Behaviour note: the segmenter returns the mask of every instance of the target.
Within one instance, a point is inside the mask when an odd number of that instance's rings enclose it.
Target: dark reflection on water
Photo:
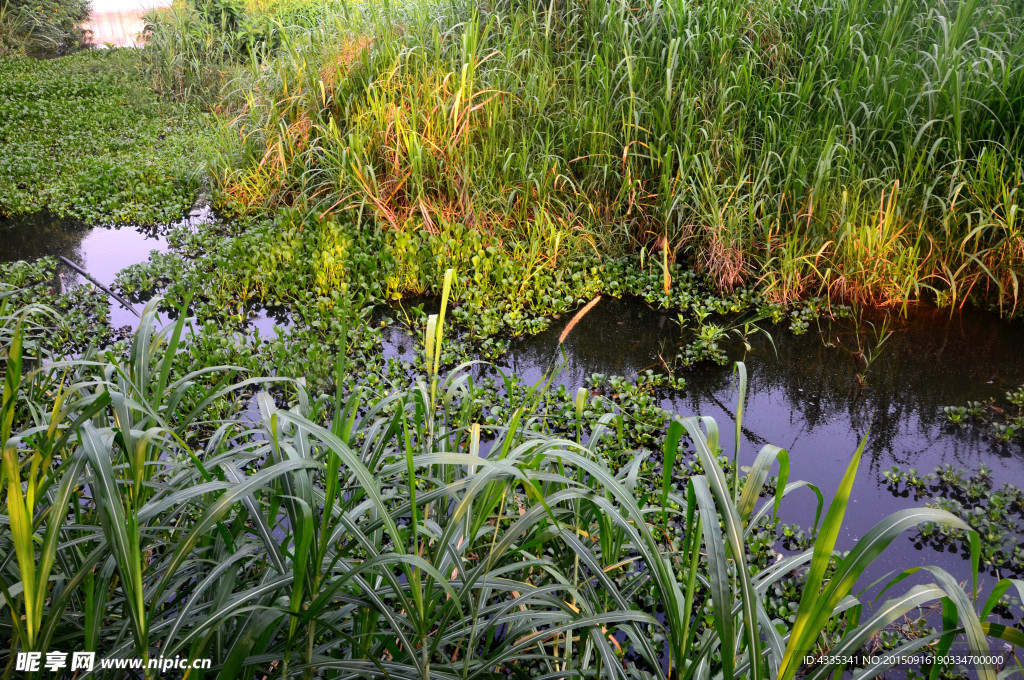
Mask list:
[[[975,470],[982,461],[992,468],[996,485],[1006,482],[1024,486],[1021,446],[1003,447],[978,434],[977,428],[958,428],[947,424],[941,407],[997,397],[1024,382],[1024,324],[1004,322],[992,315],[970,311],[954,314],[934,310],[913,312],[909,319],[898,319],[867,374],[865,387],[858,385],[856,351],[874,347],[877,337],[869,326],[859,334],[851,322],[822,323],[799,337],[786,330],[773,331],[775,345],[759,334],[750,335],[751,351],[745,354],[739,340],[729,341],[731,359],[744,359],[750,379],[744,418],[743,464],[751,464],[761,446],[768,442],[790,450],[793,480],[810,480],[830,499],[862,437],[868,437],[840,547],[847,548],[879,520],[897,509],[921,505],[924,501],[894,497],[880,473],[894,464],[926,471],[947,463]],[[576,326],[565,343],[567,365],[557,381],[575,390],[593,372],[631,377],[648,368],[661,371],[660,355],[670,363],[685,340],[673,316],[653,310],[640,301],[604,299]],[[680,415],[713,415],[723,431],[723,446],[731,457],[733,421],[737,396],[732,368],[702,365],[685,374],[687,386],[684,392],[665,391],[662,406]],[[505,364],[527,380],[536,380],[557,354],[558,337],[568,318],[544,333],[515,343]],[[940,564],[965,575],[965,565],[960,556],[915,550],[904,540],[891,565]],[[813,516],[814,501],[811,493],[801,492],[784,502],[784,519],[808,524]]]
[[[20,260],[34,260],[41,257],[62,255],[80,263],[81,257],[79,250],[83,239],[90,231],[89,227],[81,223],[70,220],[63,220],[47,215],[31,215],[31,216],[0,220],[0,262],[10,262]]]
[[[167,250],[166,241],[155,228],[148,228],[128,226],[117,228],[88,226],[78,221],[63,219],[44,213],[39,213],[0,221],[0,263],[22,260],[33,260],[46,256],[62,256],[80,266],[104,286],[111,287],[118,272],[125,267],[147,260],[152,250],[163,252]],[[66,290],[86,282],[76,271],[62,265],[58,271],[60,290]],[[136,324],[138,318],[114,302],[111,307],[111,324],[115,327]]]

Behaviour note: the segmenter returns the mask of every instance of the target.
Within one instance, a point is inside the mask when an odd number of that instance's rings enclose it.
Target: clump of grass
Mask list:
[[[308,0],[177,0],[169,6],[152,11],[147,15],[143,36],[147,48],[141,57],[155,90],[166,96],[202,102],[212,108],[223,108],[219,101],[228,83],[281,48],[283,34],[306,31],[328,17],[345,10],[345,4],[339,0],[312,2]]]
[[[452,222],[499,235],[510,258],[533,249],[545,253],[552,266],[590,247],[616,254],[665,251],[729,290],[756,282],[778,300],[824,293],[846,301],[896,305],[923,298],[957,306],[972,298],[1011,313],[1017,309],[1024,252],[1017,206],[1022,178],[1024,47],[1020,8],[1012,3],[972,0],[927,6],[907,0],[792,3],[716,0],[710,3],[627,6],[614,3],[570,3],[536,9],[505,3],[488,11],[460,4],[353,6],[325,18],[310,31],[281,31],[281,46],[235,81],[229,98],[239,114],[216,169],[224,202],[250,212],[280,205],[303,205],[331,215],[359,205],[388,229],[437,231]]]

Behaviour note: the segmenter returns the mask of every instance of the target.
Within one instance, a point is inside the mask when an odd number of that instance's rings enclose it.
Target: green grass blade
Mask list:
[[[781,680],[790,680],[794,677],[803,654],[809,649],[821,630],[815,623],[821,621],[823,616],[830,616],[831,612],[821,600],[820,596],[825,574],[833,555],[858,467],[867,440],[866,436],[861,442],[850,462],[824,520],[815,544],[810,570],[804,583],[802,595],[786,652],[779,671]]]

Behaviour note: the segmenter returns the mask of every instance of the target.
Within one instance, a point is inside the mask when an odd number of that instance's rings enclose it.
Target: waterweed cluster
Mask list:
[[[990,573],[1005,576],[1024,577],[1024,548],[1019,543],[1019,526],[1024,517],[1024,491],[1012,485],[1004,483],[998,487],[993,482],[991,469],[983,464],[973,473],[949,464],[923,474],[914,468],[904,470],[896,466],[882,472],[893,493],[906,496],[912,493],[915,499],[928,499],[928,506],[944,509],[961,518],[981,536],[981,562]],[[922,525],[914,539],[917,544],[951,552],[961,552],[965,550],[963,532],[936,525]]]
[[[44,351],[59,354],[78,352],[90,347],[103,347],[114,338],[114,332],[109,323],[109,304],[105,294],[88,285],[76,286],[66,290],[58,277],[58,265],[56,259],[45,257],[32,262],[0,263],[0,314],[35,304],[46,304],[54,313],[54,318],[50,320],[50,331],[32,339]]]
[[[36,59],[15,55],[0,59],[0,195],[0,218],[45,210],[62,217],[75,217],[90,223],[168,223],[181,217],[190,207],[199,188],[207,154],[211,120],[190,107],[158,99],[139,75],[137,57],[131,50],[87,50],[59,59]]]
[[[943,412],[947,421],[951,424],[961,427],[971,426],[982,428],[994,442],[1004,445],[1015,443],[1024,444],[1024,386],[1004,393],[1003,401],[997,404],[995,400],[985,401],[970,401],[962,406],[944,406]]]
[[[458,272],[451,294],[450,322],[454,325],[442,351],[445,366],[476,357],[496,359],[506,351],[513,337],[544,330],[554,317],[566,315],[601,294],[638,296],[657,309],[675,310],[681,319],[698,320],[695,327],[730,326],[736,316],[774,321],[815,318],[844,311],[818,300],[784,304],[772,302],[753,290],[740,289],[728,294],[718,293],[707,279],[673,264],[674,287],[666,294],[657,267],[640,267],[631,257],[598,257],[594,253],[562,258],[556,269],[547,260],[511,257],[498,238],[457,224],[435,233],[378,230],[355,212],[342,220],[321,218],[298,210],[282,210],[274,220],[255,218],[228,223],[184,224],[172,228],[166,235],[173,251],[122,271],[116,282],[120,293],[139,302],[159,293],[176,306],[188,300],[201,332],[213,335],[200,344],[217,350],[214,362],[239,363],[262,373],[305,377],[313,385],[326,385],[342,329],[351,329],[350,343],[369,373],[395,372],[373,347],[386,332],[420,333],[425,323],[424,300],[438,294],[446,267]],[[742,323],[729,339],[715,338],[716,352],[693,355],[702,331],[685,331],[680,340],[690,346],[664,355],[664,362],[677,386],[684,384],[683,369],[699,360],[725,361],[725,349],[741,349],[744,332],[754,332],[752,323]],[[263,338],[254,346],[250,324],[255,316],[272,314],[285,321],[277,338]],[[289,344],[311,348],[308,353],[287,352]]]

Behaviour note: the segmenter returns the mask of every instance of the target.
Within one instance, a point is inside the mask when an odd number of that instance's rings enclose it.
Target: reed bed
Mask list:
[[[730,0],[623,3],[593,0],[546,3],[501,2],[486,8],[462,2],[355,4],[321,18],[312,30],[280,31],[281,44],[228,82],[211,104],[230,107],[235,117],[217,171],[224,202],[246,212],[296,204],[339,215],[354,205],[369,209],[382,229],[439,231],[454,223],[498,234],[511,258],[531,248],[546,253],[552,266],[582,250],[666,255],[706,274],[722,289],[756,285],[779,301],[825,292],[835,299],[890,306],[921,298],[957,306],[970,298],[1012,313],[1020,304],[1024,246],[1020,215],[1024,105],[1024,18],[1019,4],[987,0],[805,0],[797,2]],[[153,63],[167,61],[158,45]]]

